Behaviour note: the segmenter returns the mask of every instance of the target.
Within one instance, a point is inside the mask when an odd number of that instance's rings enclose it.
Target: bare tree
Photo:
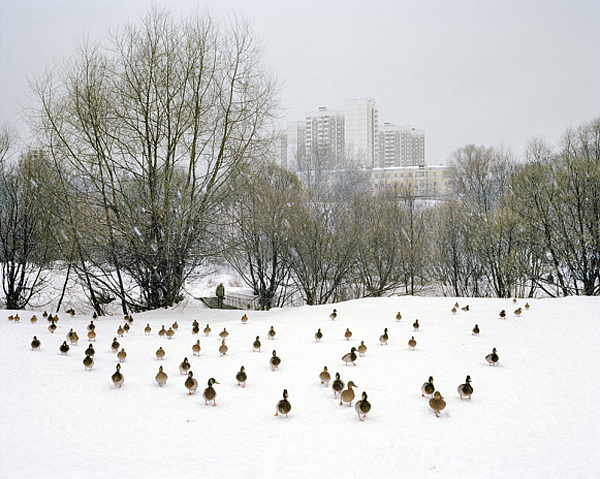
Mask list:
[[[222,228],[221,233],[224,244],[224,257],[259,298],[260,308],[267,310],[274,306],[283,306],[285,300],[290,273],[289,265],[286,260],[288,245],[284,234],[285,226],[290,221],[289,205],[293,198],[301,193],[301,186],[296,175],[273,164],[258,162],[245,174],[240,176],[234,184],[237,194],[227,210],[227,214],[232,223],[230,228]]]
[[[260,53],[247,24],[234,20],[230,26],[217,25],[209,16],[193,16],[177,22],[165,11],[153,9],[143,18],[141,25],[129,25],[119,31],[107,46],[83,46],[78,56],[66,64],[55,77],[47,76],[38,80],[34,87],[40,101],[38,129],[42,143],[49,146],[57,165],[66,164],[86,197],[85,226],[93,243],[82,256],[93,263],[102,274],[94,278],[120,299],[125,311],[171,306],[180,300],[183,284],[194,267],[210,254],[207,238],[209,226],[220,221],[217,212],[229,190],[226,185],[247,162],[264,154],[268,144],[265,132],[274,107],[276,87],[261,64]]]
[[[44,280],[44,274],[48,269],[53,256],[50,238],[51,225],[47,205],[44,200],[45,192],[49,185],[44,182],[43,162],[38,161],[38,152],[29,151],[20,156],[16,162],[0,162],[0,261],[5,305],[6,309],[21,309],[27,306],[33,296],[41,290]]]

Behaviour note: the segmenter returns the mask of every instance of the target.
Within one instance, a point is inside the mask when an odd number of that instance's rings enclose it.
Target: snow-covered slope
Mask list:
[[[129,356],[121,366],[125,384],[119,390],[110,381],[118,360],[109,347],[123,317],[97,319],[94,370],[84,371],[83,360],[90,317],[61,314],[56,333],[51,335],[39,311],[36,325],[29,322],[32,312],[20,312],[21,322],[8,321],[9,311],[0,312],[0,478],[177,478],[208,477],[217,478],[364,477],[449,477],[596,478],[600,467],[599,335],[600,297],[530,300],[531,308],[517,318],[512,311],[526,302],[496,299],[457,299],[461,307],[469,303],[470,312],[450,313],[456,298],[396,297],[358,300],[332,305],[248,313],[249,322],[242,325],[240,311],[211,311],[189,303],[185,310],[157,311],[135,315],[131,331],[119,340]],[[365,390],[373,407],[365,421],[360,423],[353,407],[340,406],[331,389],[320,384],[319,375],[324,367],[357,384],[357,398]],[[430,375],[448,405],[437,419],[419,389]],[[190,397],[177,367],[187,356],[200,389]],[[217,379],[217,407],[205,406],[201,393],[210,377]],[[340,358],[363,339],[369,350],[349,367]],[[273,415],[284,388],[288,390],[292,409],[288,418]],[[71,327],[81,339],[65,356],[60,354],[59,347]],[[460,400],[456,389],[469,374],[472,378],[473,400]],[[167,328],[176,320],[180,326],[172,340],[160,339],[157,333],[163,323]],[[192,320],[213,328],[209,337],[191,335]],[[220,330],[229,331],[227,355],[219,356]],[[238,386],[234,376],[243,364],[248,375],[247,388]],[[489,367],[484,358],[496,347],[500,358],[498,367]],[[161,364],[169,377],[165,387],[159,387],[154,379]],[[268,362],[274,348],[283,363],[273,373]],[[40,351],[32,351],[29,344],[35,334],[42,342]],[[193,358],[191,346],[200,338],[201,356]],[[380,346],[378,338],[388,327],[389,345]],[[251,351],[257,334],[263,344],[261,353]],[[160,345],[167,352],[163,361],[156,360],[155,353]],[[319,344],[313,337],[319,327],[325,336]],[[273,341],[266,339],[271,325],[277,333]],[[414,335],[418,345],[410,351],[407,342]],[[482,331],[478,337],[470,334],[476,322]],[[332,308],[339,310],[337,320],[328,319]],[[350,342],[343,337],[347,327],[353,332]],[[498,319],[500,309],[508,311],[506,320]],[[420,330],[414,333],[412,323],[419,318]],[[149,336],[142,331],[148,322],[153,330]],[[394,319],[400,310],[402,321]]]

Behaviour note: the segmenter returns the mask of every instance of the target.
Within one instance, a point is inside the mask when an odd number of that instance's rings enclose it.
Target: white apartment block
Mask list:
[[[422,198],[436,198],[443,197],[449,194],[451,186],[450,168],[446,166],[406,166],[404,167],[376,168],[371,169],[371,186],[373,191],[386,190],[392,190],[395,194],[400,195],[407,193]]]
[[[396,126],[389,123],[385,123],[379,132],[379,150],[378,167],[383,168],[402,166],[425,166],[425,135],[424,130],[416,130],[415,128],[403,126]]]
[[[344,110],[329,110],[325,107],[320,107],[317,111],[307,112],[303,122],[290,122],[278,138],[278,153],[281,165],[291,169],[304,170],[307,166],[306,159],[312,168],[318,167],[326,169],[343,169],[350,165],[365,168],[383,168],[405,166],[425,166],[425,134],[423,130],[417,130],[411,127],[397,126],[386,123],[380,129],[377,106],[374,99],[345,99]]]
[[[345,119],[345,136],[346,154],[349,160],[362,167],[370,168],[375,167],[379,156],[378,127],[378,112],[374,99],[350,99],[345,101],[344,115]]]
[[[305,149],[307,157],[315,159],[323,166],[328,169],[334,169],[339,165],[344,163],[344,112],[341,111],[329,110],[325,107],[320,107],[318,111],[314,112],[307,112],[305,122]]]

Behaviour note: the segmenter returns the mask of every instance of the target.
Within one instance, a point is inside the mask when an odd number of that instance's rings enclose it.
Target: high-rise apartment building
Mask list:
[[[307,112],[305,122],[305,146],[307,158],[311,159],[327,169],[334,169],[344,161],[345,148],[344,141],[345,135],[344,112],[332,110],[329,110],[325,107],[320,107],[318,111],[314,112]]]
[[[366,168],[380,168],[425,165],[425,146],[424,131],[408,127],[397,127],[386,122],[380,130],[377,106],[374,99],[345,99],[344,110],[329,110],[325,107],[321,107],[316,111],[306,113],[305,122],[288,122],[287,129],[280,133],[278,145],[281,165],[298,170],[319,168],[332,170],[346,168],[350,165]]]
[[[378,139],[378,112],[374,99],[350,99],[345,101],[344,115],[345,119],[345,138],[346,154],[349,160],[359,166],[370,168],[374,167],[378,158],[378,152],[379,148]]]
[[[377,166],[381,168],[405,166],[425,166],[425,135],[423,130],[416,130],[415,128],[403,126],[396,126],[389,123],[385,123],[379,132],[379,156]]]

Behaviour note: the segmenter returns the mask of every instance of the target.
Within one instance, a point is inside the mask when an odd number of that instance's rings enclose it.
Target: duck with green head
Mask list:
[[[467,375],[466,378],[465,383],[458,386],[457,390],[460,396],[461,401],[463,397],[467,397],[470,400],[473,393],[473,388],[470,383],[471,383],[471,379],[469,375]]]
[[[286,418],[291,410],[291,405],[288,399],[288,394],[287,389],[283,389],[283,398],[277,403],[275,416],[279,416],[279,414],[284,414]]]
[[[204,390],[202,394],[202,398],[203,397],[205,401],[205,405],[208,405],[208,402],[211,401],[213,402],[213,407],[216,406],[216,395],[217,395],[216,391],[213,387],[214,384],[219,384],[214,378],[210,378],[208,381],[207,386]]]
[[[371,410],[371,405],[367,398],[367,393],[363,392],[360,400],[355,403],[355,409],[358,415],[360,421],[363,421],[366,416]],[[362,419],[361,417],[362,414]]]
[[[342,357],[342,360],[346,363],[346,367],[350,361],[355,367],[355,362],[357,358],[356,352],[356,348],[352,347],[350,352],[346,354]]]

